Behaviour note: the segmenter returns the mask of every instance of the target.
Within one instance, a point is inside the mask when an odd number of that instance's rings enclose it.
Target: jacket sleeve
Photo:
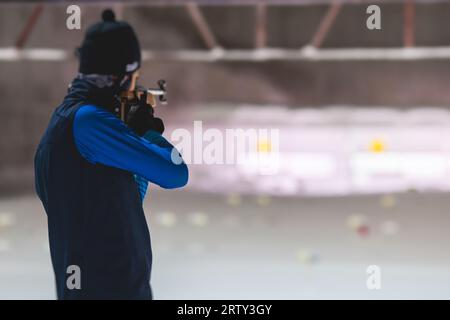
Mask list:
[[[161,146],[162,147],[170,147],[170,143],[167,142],[159,133],[152,130],[148,130],[143,136],[143,138],[149,141]],[[148,180],[143,177],[139,175],[135,174],[134,177],[140,193],[141,201],[143,202],[147,193],[148,185]]]
[[[178,151],[165,139],[159,134],[155,132],[146,135],[145,139],[138,136],[119,119],[108,111],[96,106],[88,105],[82,107],[76,112],[73,123],[73,133],[76,146],[81,155],[88,161],[94,164],[98,163],[132,172],[163,188],[176,188],[184,186],[188,180],[188,169],[184,162],[177,164],[172,161],[172,154],[179,156]]]

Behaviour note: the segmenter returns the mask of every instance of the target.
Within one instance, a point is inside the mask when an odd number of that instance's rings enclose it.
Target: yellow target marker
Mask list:
[[[384,141],[380,139],[375,139],[371,141],[369,145],[369,150],[374,153],[381,153],[386,151],[386,145]]]
[[[272,146],[270,141],[268,140],[259,140],[257,146],[257,151],[260,153],[270,153],[272,150]]]

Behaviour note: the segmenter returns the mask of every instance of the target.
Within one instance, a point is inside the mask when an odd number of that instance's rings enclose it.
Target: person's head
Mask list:
[[[120,21],[116,21],[114,12],[108,9],[102,13],[102,21],[90,26],[87,31],[81,47],[78,48],[79,64],[79,73],[86,75],[104,75],[111,76],[118,88],[131,90],[135,87],[141,63],[141,54],[139,42],[133,29],[128,23]]]

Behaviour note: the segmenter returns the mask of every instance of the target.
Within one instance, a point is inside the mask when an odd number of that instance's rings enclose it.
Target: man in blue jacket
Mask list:
[[[108,10],[103,13],[103,20],[88,29],[81,47],[78,51],[80,60],[79,73],[72,83],[61,105],[55,111],[35,154],[35,174],[36,190],[47,214],[51,257],[56,279],[58,299],[152,299],[150,280],[152,261],[150,237],[142,205],[148,181],[164,188],[176,188],[184,186],[188,179],[188,169],[184,162],[172,161],[172,154],[179,154],[170,143],[161,136],[164,126],[162,120],[154,117],[148,105],[139,107],[133,118],[126,124],[117,117],[118,95],[125,90],[133,90],[141,61],[140,47],[136,35],[128,23],[116,21],[113,11]],[[76,270],[79,284],[73,285],[70,278]]]

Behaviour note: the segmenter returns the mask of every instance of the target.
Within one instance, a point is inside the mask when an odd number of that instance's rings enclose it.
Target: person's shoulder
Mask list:
[[[76,116],[79,117],[89,117],[99,115],[107,111],[102,108],[98,106],[90,104],[85,104],[87,105],[81,105],[76,112]]]
[[[79,123],[84,123],[97,122],[113,116],[112,113],[99,106],[88,104],[79,107],[79,108],[76,112],[75,117],[75,121]]]

